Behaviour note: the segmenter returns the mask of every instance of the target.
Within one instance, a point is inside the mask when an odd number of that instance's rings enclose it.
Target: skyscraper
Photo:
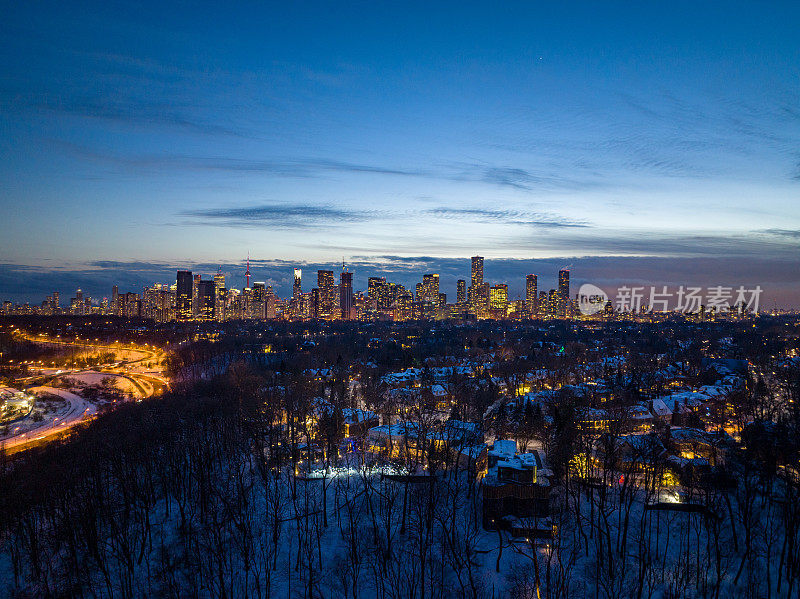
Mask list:
[[[339,290],[341,315],[342,319],[349,320],[352,315],[353,300],[352,277],[352,273],[345,271],[343,271],[340,276]]]
[[[253,282],[253,298],[251,306],[252,314],[251,313],[252,318],[262,320],[265,318],[266,310],[266,284],[263,282]]]
[[[481,256],[475,256],[471,258],[471,283],[468,292],[468,300],[471,310],[480,316],[488,306],[489,294],[488,284],[484,284],[484,258]]]
[[[433,303],[434,306],[439,307],[439,275],[434,273],[432,274],[424,274],[422,283],[423,287],[423,300]]]
[[[241,318],[245,318],[248,319],[253,318],[253,299],[254,293],[252,288],[248,286],[243,289],[240,297],[241,309]]]
[[[197,317],[202,320],[212,320],[214,317],[214,309],[216,294],[216,288],[213,280],[199,280],[196,285],[197,289],[197,303],[198,301]]]
[[[213,277],[215,293],[214,318],[219,321],[225,320],[225,297],[226,293],[225,284],[225,275],[220,270]]]
[[[484,258],[481,256],[475,256],[471,258],[471,286],[474,288],[478,288],[482,286],[484,281]]]
[[[409,292],[404,292],[399,295],[395,303],[394,316],[394,321],[402,321],[411,319],[413,314],[413,295]]]
[[[491,309],[501,312],[504,317],[508,303],[508,286],[505,284],[498,284],[490,287],[489,303]]]
[[[541,315],[546,314],[548,309],[548,295],[546,291],[540,291],[538,295],[537,308],[537,312]]]
[[[368,277],[368,296],[371,301],[374,302],[377,310],[386,309],[387,307],[387,297],[388,293],[386,281],[385,277]]]
[[[187,321],[192,318],[192,303],[193,281],[192,272],[179,270],[177,273],[177,287],[176,310],[176,320]]]
[[[294,299],[298,299],[302,293],[302,286],[301,279],[302,271],[298,268],[294,268],[294,276],[293,291],[292,296]]]
[[[251,276],[249,268],[249,252],[248,250],[247,260],[247,264],[245,276],[246,276],[246,287],[250,289],[250,278]]]
[[[457,304],[464,304],[466,301],[466,281],[460,278],[457,282]]]
[[[199,283],[201,280],[201,274],[197,274],[193,276],[192,297],[192,317],[197,318],[199,315],[199,308],[200,306],[198,297],[199,291]]]
[[[336,290],[334,275],[333,271],[327,270],[318,270],[318,289],[317,318],[330,320],[335,318]]]
[[[535,315],[537,312],[538,294],[537,290],[538,286],[538,278],[536,274],[530,274],[526,276],[526,308],[529,315]]]
[[[569,269],[560,269],[558,275],[558,316],[566,316],[570,296]]]
[[[271,285],[268,285],[265,290],[265,317],[268,319],[274,319],[277,314],[277,299],[275,295],[274,291]]]

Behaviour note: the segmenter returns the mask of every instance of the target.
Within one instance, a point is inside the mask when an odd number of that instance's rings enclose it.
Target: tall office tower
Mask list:
[[[265,306],[265,316],[267,320],[276,318],[278,309],[278,298],[276,298],[274,291],[271,285],[266,287],[265,293],[266,297]]]
[[[249,252],[248,250],[247,260],[247,264],[245,276],[246,276],[246,287],[250,289],[250,280],[251,276],[249,268]]]
[[[60,309],[60,296],[58,291],[54,291],[52,295],[52,305],[53,313],[55,314],[59,313]]]
[[[434,274],[424,274],[422,283],[423,289],[423,300],[430,302],[437,308],[439,305],[439,275],[434,273]]]
[[[466,301],[466,281],[460,278],[457,282],[457,304],[464,304]]]
[[[176,316],[177,320],[182,321],[189,321],[192,317],[192,302],[193,280],[192,272],[179,270],[177,274]]]
[[[566,316],[569,302],[570,294],[569,290],[570,286],[569,281],[569,269],[560,269],[558,275],[558,316]]]
[[[399,297],[408,292],[403,285],[394,283],[388,283],[386,286],[386,302],[387,308],[391,308],[397,301]]]
[[[238,289],[227,289],[225,296],[226,296],[225,303],[225,312],[227,320],[237,320],[243,318],[243,300]]]
[[[471,282],[468,291],[468,301],[471,308],[477,313],[485,308],[488,298],[488,289],[484,282],[484,258],[480,256],[475,256],[471,258]]]
[[[165,305],[164,316],[164,321],[174,321],[176,318],[176,284],[173,284],[167,288],[165,285],[165,287],[163,300]]]
[[[241,318],[249,319],[253,317],[253,290],[251,287],[247,287],[242,290],[240,297],[239,295],[241,314]]]
[[[133,292],[129,292],[117,296],[121,306],[120,311],[120,315],[127,318],[137,318],[141,316],[141,301],[138,294]]]
[[[348,320],[352,319],[353,298],[352,278],[353,274],[344,270],[340,275],[339,293],[340,298],[341,319]]]
[[[216,294],[216,288],[213,280],[199,280],[196,285],[197,289],[197,318],[208,321],[214,319],[214,310]]]
[[[384,288],[386,287],[386,279],[383,277],[368,277],[368,297],[375,305],[377,309],[385,308],[385,299],[386,293]]]
[[[226,317],[225,314],[225,297],[226,293],[225,282],[225,276],[222,272],[221,273],[221,267],[213,277],[215,292],[214,319],[218,321],[224,321]]]
[[[484,279],[484,258],[480,256],[475,256],[471,258],[471,287],[477,288],[483,285]]]
[[[535,315],[537,311],[538,295],[538,277],[534,274],[530,274],[526,276],[526,309],[529,315]]]
[[[327,270],[318,270],[318,286],[317,317],[321,319],[330,320],[335,318],[336,294],[336,288],[334,275],[333,271]]]
[[[508,286],[505,284],[498,284],[491,287],[489,293],[489,304],[491,309],[499,311],[505,315],[508,303]]]
[[[151,287],[145,287],[143,291],[141,310],[141,316],[145,318],[151,319],[156,321],[160,321],[158,317],[157,310],[158,298],[157,293],[160,289],[160,284],[156,284]]]
[[[294,268],[294,277],[292,298],[299,298],[302,293],[302,284],[301,282],[302,270],[298,268]]]
[[[81,289],[76,289],[76,295],[71,301],[71,314],[76,315],[83,315],[85,312],[86,303]]]
[[[299,297],[298,304],[298,317],[302,319],[309,319],[314,317],[316,308],[314,301],[314,289],[303,293]]]
[[[417,302],[422,301],[424,293],[423,283],[417,283],[415,287],[415,298]]]
[[[152,319],[158,322],[166,322],[174,319],[174,294],[164,285],[156,284],[151,287],[145,288],[142,300],[141,312],[143,317]]]
[[[193,277],[192,296],[192,316],[195,318],[199,317],[199,301],[198,297],[199,289],[199,283],[201,280],[201,275],[196,273]]]
[[[262,320],[265,318],[266,312],[266,303],[267,299],[266,294],[266,286],[264,282],[253,282],[252,295],[251,312],[250,317],[255,319]]]
[[[398,296],[394,304],[394,314],[393,316],[395,321],[400,321],[411,320],[413,313],[413,295],[409,292],[405,291]]]
[[[559,305],[559,297],[557,291],[554,289],[550,289],[548,292],[547,307],[547,313],[550,315],[555,315],[558,313]]]
[[[313,289],[309,292],[310,296],[310,310],[309,317],[314,318],[319,318],[321,313],[320,304],[320,292],[318,288],[311,288]]]
[[[117,285],[112,286],[112,291],[111,310],[113,315],[119,315],[118,304],[119,290]]]

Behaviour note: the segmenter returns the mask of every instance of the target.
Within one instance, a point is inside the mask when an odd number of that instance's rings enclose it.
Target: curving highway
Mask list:
[[[106,350],[111,351],[124,358],[117,363],[93,370],[77,369],[61,370],[47,373],[45,368],[39,374],[18,379],[18,382],[29,381],[33,384],[36,379],[55,375],[59,378],[91,374],[116,377],[128,381],[133,387],[139,399],[149,398],[164,392],[170,385],[159,369],[143,368],[143,362],[149,361],[159,363],[165,355],[162,349],[138,346],[132,347],[92,343],[87,340],[67,340],[55,339],[42,335],[28,335],[21,331],[18,333],[30,341],[45,345],[66,345],[79,347],[84,350]],[[27,419],[16,426],[11,426],[6,436],[0,436],[0,447],[11,453],[60,436],[76,425],[91,419],[97,414],[98,406],[76,394],[66,390],[47,386],[39,386],[28,390],[44,392],[59,396],[68,402],[66,410],[37,423]]]
[[[12,427],[7,436],[0,438],[0,446],[10,453],[55,436],[63,434],[75,425],[93,418],[98,410],[96,405],[69,391],[51,387],[34,387],[28,391],[35,392],[42,392],[59,396],[68,403],[67,409],[49,418],[37,423],[26,423],[25,432],[20,432],[21,426]]]

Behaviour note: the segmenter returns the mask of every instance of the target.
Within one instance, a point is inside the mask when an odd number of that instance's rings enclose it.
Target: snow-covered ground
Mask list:
[[[102,384],[103,379],[110,378],[114,380],[115,385],[118,390],[124,393],[132,393],[137,396],[141,396],[140,391],[132,381],[119,374],[93,371],[84,371],[77,373],[67,375],[69,379],[85,385],[91,385],[93,386]]]
[[[63,400],[51,406],[52,410],[36,410],[41,412],[43,417],[41,421],[36,421],[30,416],[9,427],[9,433],[0,437],[0,445],[7,449],[13,449],[35,441],[39,441],[53,435],[62,433],[70,427],[95,415],[97,411],[97,406],[74,393],[66,390],[52,387],[35,387],[28,391],[35,394],[45,394],[57,396]]]

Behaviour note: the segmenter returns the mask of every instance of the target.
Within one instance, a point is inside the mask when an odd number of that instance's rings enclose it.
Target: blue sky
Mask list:
[[[800,6],[796,3],[491,3],[237,3],[65,3],[10,3],[0,28],[0,193],[3,204],[0,298],[37,300],[56,287],[66,296],[79,284],[96,296],[108,295],[110,280],[133,287],[169,278],[177,266],[211,273],[219,263],[237,285],[246,251],[256,258],[254,273],[287,294],[291,264],[311,269],[345,260],[354,265],[357,287],[382,270],[410,285],[425,271],[441,271],[446,286],[469,273],[466,258],[477,253],[487,256],[487,276],[505,277],[515,294],[532,268],[550,286],[559,265],[573,264],[573,279],[616,285],[635,279],[649,284],[761,284],[773,303],[800,306]]]

